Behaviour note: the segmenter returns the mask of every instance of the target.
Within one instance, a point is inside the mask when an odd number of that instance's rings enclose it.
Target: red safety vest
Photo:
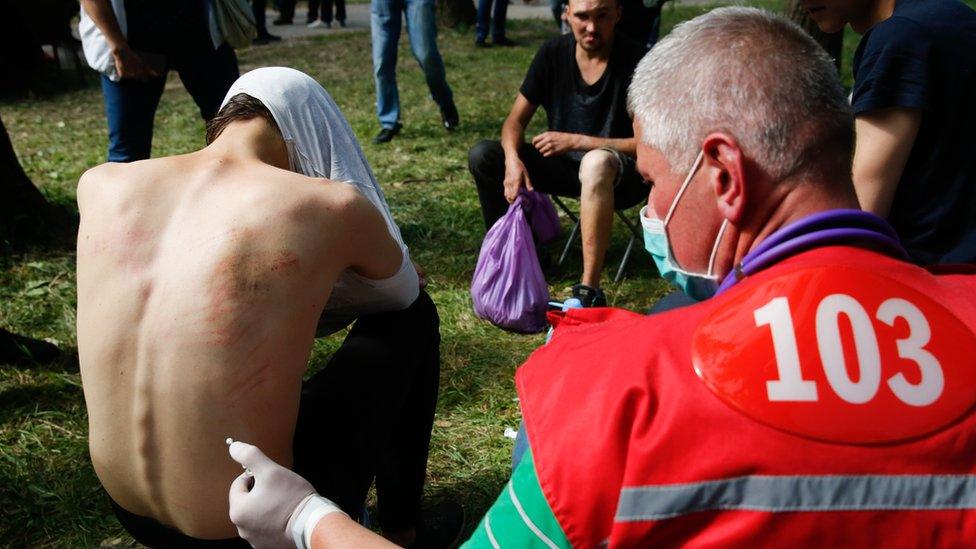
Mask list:
[[[537,350],[517,372],[516,381],[540,486],[567,539],[576,547],[727,546],[759,547],[826,546],[976,546],[976,357],[976,275],[933,273],[867,250],[829,246],[800,254],[746,279],[723,294],[691,307],[649,317],[612,309],[574,309],[560,319],[550,344]]]

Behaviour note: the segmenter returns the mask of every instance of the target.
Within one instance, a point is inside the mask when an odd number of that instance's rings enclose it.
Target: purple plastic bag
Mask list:
[[[509,208],[506,214],[496,222],[486,235],[482,245],[472,282],[471,291],[476,315],[504,329],[524,333],[536,333],[545,329],[549,295],[547,286],[536,254],[535,247],[524,209],[526,198],[520,195]]]
[[[558,237],[560,229],[559,217],[554,205],[547,194],[524,190],[524,194],[528,200],[527,209],[529,213],[529,223],[536,240],[539,244],[547,244],[553,241]]]

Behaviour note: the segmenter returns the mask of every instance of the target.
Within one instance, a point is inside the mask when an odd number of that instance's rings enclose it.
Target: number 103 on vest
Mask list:
[[[696,330],[691,347],[696,372],[720,399],[754,419],[771,426],[807,437],[847,443],[885,443],[916,437],[942,429],[966,412],[976,400],[976,344],[971,331],[946,307],[910,285],[869,271],[816,268],[793,272],[776,278],[751,292],[741,292],[718,307]]]

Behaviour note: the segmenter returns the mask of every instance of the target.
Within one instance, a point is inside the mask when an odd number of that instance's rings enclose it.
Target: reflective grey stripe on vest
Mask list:
[[[869,475],[865,476],[748,476],[696,483],[627,487],[622,490],[615,519],[618,523],[666,519],[700,511],[731,510],[774,512],[814,511],[976,509],[976,475]]]

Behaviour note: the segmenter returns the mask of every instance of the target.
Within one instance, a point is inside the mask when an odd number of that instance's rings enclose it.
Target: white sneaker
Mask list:
[[[306,25],[308,29],[315,29],[325,27],[328,25],[325,22],[320,19],[316,19],[316,20]]]

